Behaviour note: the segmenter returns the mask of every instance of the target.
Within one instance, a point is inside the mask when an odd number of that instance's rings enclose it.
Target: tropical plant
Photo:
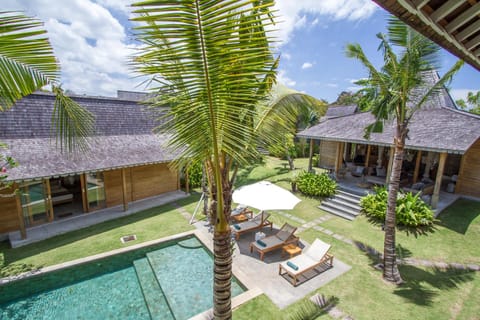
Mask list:
[[[65,95],[59,85],[60,67],[54,55],[49,40],[45,37],[46,31],[42,29],[42,22],[19,13],[0,11],[0,111],[2,112],[10,109],[17,100],[38,90],[49,84],[56,97],[52,119],[52,132],[56,137],[57,146],[62,150],[73,151],[78,150],[85,150],[87,146],[86,138],[94,132],[94,116]],[[0,177],[0,191],[11,187],[11,183],[6,183],[8,176],[8,169],[16,165],[15,159],[0,151],[0,162],[2,170]],[[6,144],[1,144],[2,150],[7,148]]]
[[[59,85],[60,75],[60,67],[54,55],[53,50],[47,37],[45,37],[46,31],[42,29],[43,22],[16,12],[0,12],[0,70],[2,75],[0,79],[0,111],[5,111],[11,108],[17,100],[42,88],[47,85],[51,85],[52,90],[56,97],[52,121],[52,133],[56,134],[58,146],[63,150],[73,151],[77,149],[84,150],[87,146],[86,138],[94,132],[94,116],[65,95]]]
[[[317,197],[326,197],[330,196],[334,194],[337,186],[336,182],[332,179],[325,173],[321,174],[311,173],[313,172],[302,171],[298,176],[296,180],[298,188],[302,193],[308,196]]]
[[[289,106],[281,107],[274,103],[267,103],[271,98],[268,94],[275,80],[275,71],[278,64],[270,52],[270,40],[264,27],[273,23],[273,16],[270,10],[273,4],[270,0],[260,1],[245,0],[208,2],[198,1],[149,1],[134,3],[137,37],[143,44],[141,52],[133,59],[138,71],[152,77],[152,89],[158,95],[152,105],[170,104],[170,108],[159,130],[172,134],[168,145],[179,155],[173,165],[180,166],[187,162],[204,164],[209,187],[211,219],[214,226],[213,240],[214,244],[214,318],[219,319],[231,319],[231,271],[230,228],[228,223],[231,211],[232,188],[238,166],[247,164],[260,156],[256,147],[279,141],[280,132],[289,131],[296,118],[296,114]],[[272,132],[274,128],[278,129],[270,135],[265,133]]]
[[[362,63],[369,73],[369,77],[356,83],[362,86],[362,98],[369,102],[372,113],[375,117],[375,121],[365,129],[367,139],[372,132],[383,132],[383,122],[394,119],[396,126],[394,137],[394,159],[389,180],[388,203],[385,224],[384,257],[383,277],[388,281],[401,284],[402,279],[397,266],[395,247],[396,201],[399,188],[400,176],[404,153],[405,142],[408,134],[408,125],[413,114],[424,105],[426,101],[444,87],[444,86],[461,67],[463,62],[459,61],[442,77],[433,85],[425,82],[424,72],[433,72],[437,69],[439,60],[438,55],[440,48],[435,44],[404,24],[396,18],[390,18],[388,24],[388,36],[380,33],[376,36],[380,39],[379,50],[382,50],[384,63],[381,69],[377,69],[370,61],[359,44],[348,44],[346,50],[347,56],[356,59]],[[399,54],[395,53],[395,48],[399,49]],[[414,96],[412,91],[417,89]]]
[[[475,92],[477,93],[472,92],[468,92],[467,97],[467,101],[466,101],[462,99],[456,100],[457,105],[461,107],[461,109],[466,110],[472,113],[479,114],[480,114],[480,91]]]
[[[420,197],[421,193],[413,194],[410,192],[407,193],[399,192],[396,203],[396,218],[399,225],[403,225],[409,227],[416,227],[430,225],[433,221],[433,210]],[[375,193],[362,197],[360,204],[362,210],[367,216],[383,222],[385,220],[387,208],[388,192],[384,186],[375,188]]]

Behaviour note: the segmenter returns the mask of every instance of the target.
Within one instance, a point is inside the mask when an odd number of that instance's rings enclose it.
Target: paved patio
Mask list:
[[[127,211],[123,211],[123,205],[103,209],[89,213],[77,215],[65,218],[49,223],[29,228],[27,228],[27,239],[21,239],[21,235],[19,231],[9,233],[9,239],[12,247],[14,248],[37,242],[57,235],[76,230],[110,220],[129,215],[154,207],[169,203],[188,196],[184,191],[173,191],[157,196],[129,203]]]
[[[254,242],[255,232],[251,232],[242,235],[235,245],[233,260],[233,271],[236,277],[249,289],[256,291],[259,289],[269,297],[278,307],[282,309],[295,302],[348,271],[351,267],[338,259],[334,258],[333,268],[327,269],[320,273],[316,270],[307,273],[307,277],[302,277],[295,288],[289,280],[278,274],[279,262],[288,260],[288,257],[281,257],[281,249],[271,252],[265,254],[264,261],[260,261],[258,252],[250,253],[249,246],[253,240]],[[205,226],[205,222],[197,222],[195,225],[199,231],[196,235],[201,235],[202,241],[212,248],[213,244],[212,235]],[[274,227],[272,231],[267,227],[262,230],[265,234],[269,235],[275,233],[279,229]],[[300,247],[307,247],[309,244],[301,240]],[[335,252],[330,251],[334,256]]]

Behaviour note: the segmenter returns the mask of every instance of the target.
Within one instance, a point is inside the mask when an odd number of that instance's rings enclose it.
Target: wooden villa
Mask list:
[[[9,111],[0,113],[0,141],[5,142],[9,148],[6,152],[17,160],[19,166],[8,171],[8,178],[20,192],[16,197],[0,197],[0,235],[19,230],[24,240],[27,236],[28,228],[67,217],[96,211],[105,208],[117,206],[127,211],[129,203],[179,190],[179,174],[169,168],[169,164],[176,156],[164,146],[169,137],[152,134],[152,130],[156,125],[153,114],[138,102],[146,95],[131,92],[119,91],[118,98],[73,96],[74,100],[94,114],[96,118],[96,136],[89,138],[90,150],[83,154],[61,154],[50,137],[50,126],[54,100],[54,96],[49,93],[36,93],[23,98]],[[4,193],[12,192],[5,189]]]
[[[411,120],[402,171],[401,186],[408,191],[418,190],[431,195],[431,206],[436,208],[441,190],[461,195],[480,198],[480,116],[458,110],[447,91],[443,90],[440,94],[429,100],[423,108],[415,113]],[[314,143],[319,143],[319,166],[334,171],[341,181],[346,166],[351,174],[361,176],[363,181],[372,184],[384,184],[389,176],[393,157],[394,122],[385,125],[383,133],[373,133],[368,141],[364,136],[364,128],[375,120],[370,112],[351,113],[325,119],[318,124],[299,133],[299,137],[310,139],[311,151]],[[437,79],[438,75],[431,73],[432,80]]]

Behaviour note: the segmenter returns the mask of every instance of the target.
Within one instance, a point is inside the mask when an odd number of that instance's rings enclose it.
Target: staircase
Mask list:
[[[321,209],[327,212],[349,220],[354,220],[360,213],[361,208],[359,204],[361,198],[364,194],[360,195],[357,191],[339,188],[334,196],[324,200],[319,207]]]

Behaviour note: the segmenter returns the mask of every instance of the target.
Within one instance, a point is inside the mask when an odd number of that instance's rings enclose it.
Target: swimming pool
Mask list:
[[[212,307],[213,293],[213,262],[211,254],[195,236],[173,242],[160,244],[123,253],[80,265],[12,282],[0,287],[0,319],[178,319],[187,319]],[[232,279],[232,297],[246,291],[237,280]]]

